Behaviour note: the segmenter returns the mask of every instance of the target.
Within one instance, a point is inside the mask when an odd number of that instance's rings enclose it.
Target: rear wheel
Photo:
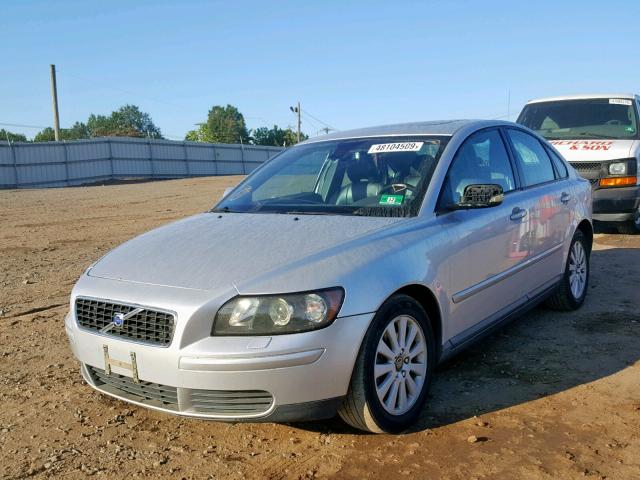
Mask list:
[[[577,309],[582,305],[586,297],[589,277],[589,262],[590,248],[582,231],[578,230],[575,233],[571,243],[563,277],[558,288],[550,298],[546,302],[549,307],[558,310],[568,311]]]
[[[348,393],[338,413],[345,422],[358,429],[379,433],[385,432],[394,433],[404,430],[415,422],[424,405],[430,384],[435,361],[435,342],[432,328],[426,313],[419,303],[407,295],[395,295],[382,306],[374,318],[361,347],[352,376]]]

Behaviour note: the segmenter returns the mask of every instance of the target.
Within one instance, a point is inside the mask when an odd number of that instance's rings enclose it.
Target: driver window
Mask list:
[[[456,154],[448,172],[444,185],[441,201],[441,205],[445,206],[459,203],[466,187],[473,184],[499,184],[505,193],[515,188],[515,183],[513,170],[503,141],[498,130],[485,130],[471,135],[460,148]]]

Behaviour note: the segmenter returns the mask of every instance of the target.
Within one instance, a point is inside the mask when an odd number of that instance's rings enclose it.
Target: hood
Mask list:
[[[88,272],[88,276],[191,289],[208,290],[224,286],[234,286],[277,269],[281,271],[287,264],[303,260],[307,257],[335,253],[335,247],[405,219],[396,218],[320,215],[305,215],[230,213],[204,213],[156,229],[130,240],[112,251],[95,264]]]
[[[568,162],[587,161],[599,161],[633,157],[634,146],[635,140],[614,140],[592,139],[576,139],[574,140],[564,139],[562,140],[551,140],[550,142],[564,157]]]

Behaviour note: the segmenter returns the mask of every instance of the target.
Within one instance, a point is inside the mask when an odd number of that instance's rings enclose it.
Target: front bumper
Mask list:
[[[600,188],[593,191],[593,219],[598,221],[609,222],[619,222],[633,220],[638,213],[640,206],[640,186],[636,185],[628,187]]]
[[[65,318],[65,328],[74,354],[81,363],[82,375],[89,385],[105,394],[145,407],[169,413],[207,419],[234,421],[295,421],[334,417],[342,397],[346,395],[356,357],[362,340],[373,314],[366,314],[340,318],[327,328],[310,332],[288,335],[252,337],[206,337],[185,346],[178,337],[166,348],[132,342],[99,334],[79,328],[72,312]],[[110,359],[115,360],[108,383],[104,383],[105,363],[105,345]],[[134,352],[138,382],[133,382],[131,370],[116,365],[129,362]],[[269,402],[253,405],[250,398],[243,398],[244,392],[271,398]],[[220,409],[218,400],[223,398],[225,407]],[[94,374],[101,371],[100,378]]]

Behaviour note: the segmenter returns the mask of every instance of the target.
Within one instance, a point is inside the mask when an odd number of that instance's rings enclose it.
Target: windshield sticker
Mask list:
[[[614,104],[630,106],[632,105],[632,101],[628,99],[616,99],[612,98],[610,99],[609,100],[609,104]]]
[[[424,144],[424,142],[399,142],[397,143],[393,143],[377,144],[371,145],[370,149],[368,150],[368,154],[380,153],[397,152],[415,152],[420,150]]]
[[[403,195],[382,194],[380,199],[379,202],[380,205],[402,205],[404,199],[404,195]]]

